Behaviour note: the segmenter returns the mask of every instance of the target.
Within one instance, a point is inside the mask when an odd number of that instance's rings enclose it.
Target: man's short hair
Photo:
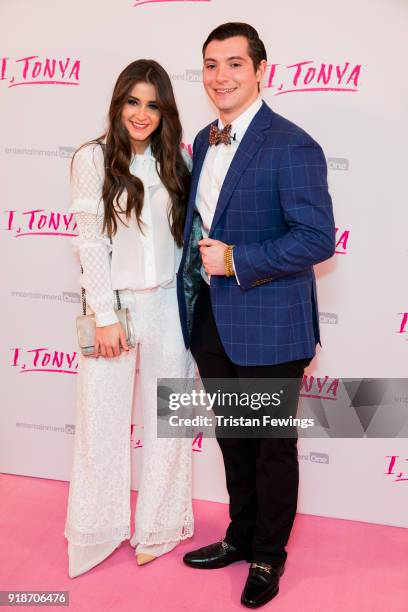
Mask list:
[[[248,24],[240,22],[228,22],[217,27],[209,34],[202,47],[203,58],[205,55],[205,51],[209,43],[214,40],[223,40],[237,36],[242,36],[248,39],[248,53],[252,60],[255,71],[258,69],[259,65],[262,60],[267,60],[267,53],[263,42],[259,37],[258,33],[255,28]]]

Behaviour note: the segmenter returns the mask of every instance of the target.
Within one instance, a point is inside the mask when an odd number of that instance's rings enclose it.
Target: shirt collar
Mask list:
[[[136,154],[135,157],[140,158],[155,159],[152,153],[151,145],[150,143],[142,154]]]
[[[235,119],[232,123],[231,133],[235,141],[240,142],[254,117],[261,107],[262,105],[262,99],[259,95],[256,100],[240,115]],[[220,118],[218,121],[218,128],[221,129],[225,126],[224,125]]]

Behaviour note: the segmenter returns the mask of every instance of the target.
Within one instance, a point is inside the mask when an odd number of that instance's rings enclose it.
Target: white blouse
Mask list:
[[[72,171],[70,212],[75,213],[79,235],[72,241],[78,252],[83,269],[80,283],[86,290],[87,303],[95,314],[97,326],[105,326],[117,322],[117,317],[114,311],[114,289],[144,290],[159,287],[174,287],[176,282],[176,274],[181,258],[182,249],[178,248],[171,233],[168,215],[171,204],[168,192],[161,182],[156,169],[156,163],[149,146],[143,155],[134,155],[130,167],[130,172],[142,180],[144,187],[144,201],[141,213],[142,231],[139,229],[134,211],[128,220],[123,212],[124,225],[119,219],[116,233],[112,239],[112,245],[107,235],[102,232],[104,211],[102,197],[102,189],[104,178],[104,157],[102,147],[97,144],[90,144],[79,150],[74,158]],[[182,150],[183,156],[190,171],[192,162],[186,151]],[[126,193],[123,193],[119,201],[121,208],[126,209]]]

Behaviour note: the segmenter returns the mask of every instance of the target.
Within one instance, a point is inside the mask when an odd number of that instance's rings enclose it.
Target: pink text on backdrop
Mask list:
[[[133,8],[134,7],[135,7],[147,4],[159,4],[163,3],[182,2],[210,2],[213,0],[134,0]]]
[[[192,450],[196,452],[202,452],[203,450],[202,446],[203,442],[203,432],[199,432],[195,437],[192,442]]]
[[[46,211],[43,209],[34,209],[26,211],[10,210],[3,211],[6,215],[6,225],[5,230],[11,232],[15,237],[19,237],[32,235],[55,236],[69,236],[67,237],[77,236],[77,225],[74,219],[74,213],[66,214],[53,211]]]
[[[266,81],[266,87],[276,90],[275,95],[281,95],[286,93],[320,91],[343,92],[357,92],[358,88],[360,75],[362,66],[359,64],[352,64],[347,61],[342,64],[318,63],[311,60],[305,60],[290,65],[282,66],[279,64],[269,64],[267,68]]]
[[[311,375],[304,375],[302,381],[300,391],[300,396],[313,398],[333,400],[337,400],[337,393],[340,379],[336,378],[333,379],[326,375],[322,378]]]
[[[24,85],[79,85],[81,60],[68,57],[62,59],[45,57],[41,58],[37,55],[32,55],[12,61],[9,57],[0,58],[0,81],[8,81],[8,88]]]
[[[19,373],[36,372],[45,372],[69,374],[77,374],[78,364],[77,355],[76,351],[67,352],[47,349],[49,347],[41,347],[30,349],[26,349],[19,347],[9,348],[12,352],[12,359],[11,366],[19,369]]]
[[[136,429],[141,428],[135,424],[131,424],[131,429],[130,433],[131,443],[133,449],[143,448],[143,444],[141,438],[139,438],[136,432]],[[203,432],[199,432],[192,441],[192,451],[199,452],[203,451],[202,445],[203,441]]]
[[[336,228],[336,238],[335,253],[338,254],[347,254],[347,249],[350,231],[351,230],[346,230],[340,231],[339,228]]]
[[[191,144],[187,144],[183,142],[182,141],[181,146],[184,150],[185,149],[191,158],[193,157],[193,149]]]
[[[408,329],[408,312],[402,312],[398,313],[398,316],[401,317],[399,330],[396,332],[400,334],[404,333],[407,333]]]
[[[138,425],[132,423],[131,426],[130,436],[131,440],[132,448],[136,449],[137,448],[142,448],[143,446],[141,439],[142,438],[139,438],[136,432],[136,431],[139,427],[140,430],[140,426],[136,426]]]
[[[402,461],[408,461],[408,458],[402,459],[401,460],[400,456],[391,455],[385,457],[387,461],[385,474],[391,476],[395,476],[394,481],[395,482],[408,481],[408,473],[400,472],[399,467]]]

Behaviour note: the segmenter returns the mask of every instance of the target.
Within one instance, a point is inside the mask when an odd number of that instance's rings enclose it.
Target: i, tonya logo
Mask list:
[[[192,450],[196,452],[202,452],[203,450],[202,445],[203,447],[203,432],[198,432],[192,442]]]
[[[51,350],[47,347],[41,347],[30,349],[26,349],[19,347],[14,347],[9,349],[12,351],[12,359],[11,366],[18,369],[18,373],[37,372],[47,372],[67,374],[77,374],[78,364],[77,355],[77,351],[67,352],[63,351]]]
[[[300,389],[300,396],[305,397],[322,399],[333,400],[337,400],[337,395],[339,383],[339,379],[335,378],[333,379],[326,375],[322,378],[309,375],[304,375],[302,381]]]
[[[133,6],[135,7],[147,4],[171,3],[177,2],[179,3],[182,2],[188,3],[195,2],[210,2],[213,0],[134,0],[134,2]]]
[[[317,63],[312,60],[307,60],[284,66],[277,64],[269,64],[266,80],[266,87],[276,90],[274,95],[279,95],[296,92],[317,92],[321,91],[340,92],[357,92],[362,65],[348,62],[344,62],[344,64]]]
[[[384,457],[387,461],[387,462],[385,475],[392,476],[396,477],[392,480],[395,482],[408,481],[408,472],[404,473],[403,471],[399,471],[400,467],[402,461],[408,461],[408,457],[403,459],[399,456],[392,455]]]
[[[182,148],[186,150],[186,151],[192,159],[193,155],[193,151],[192,144],[189,144],[182,142],[181,145]]]
[[[41,58],[37,55],[33,55],[18,59],[14,61],[7,57],[0,58],[0,81],[8,81],[8,88],[24,85],[79,85],[80,73],[80,60],[67,57],[63,59],[53,58]]]
[[[130,438],[131,440],[131,448],[136,449],[143,448],[142,436],[137,431],[141,427],[135,424],[131,424]],[[192,451],[199,452],[203,452],[203,432],[199,432],[192,441]]]
[[[401,334],[407,333],[408,331],[408,312],[401,312],[397,314],[400,319],[400,321],[399,328],[396,333]],[[408,337],[405,339],[408,340]]]
[[[349,238],[350,230],[341,230],[338,228],[336,228],[336,238],[335,253],[338,254],[347,254],[348,242]]]
[[[3,212],[6,214],[6,225],[5,230],[11,233],[14,237],[18,237],[34,235],[39,236],[66,236],[70,237],[77,236],[77,225],[74,219],[74,213],[65,214],[53,211],[46,211],[42,209],[27,210],[29,211],[7,210]]]
[[[130,434],[131,446],[133,449],[142,448],[143,446],[142,440],[140,436],[140,432],[136,431],[142,428],[138,425],[133,423],[131,425]]]

